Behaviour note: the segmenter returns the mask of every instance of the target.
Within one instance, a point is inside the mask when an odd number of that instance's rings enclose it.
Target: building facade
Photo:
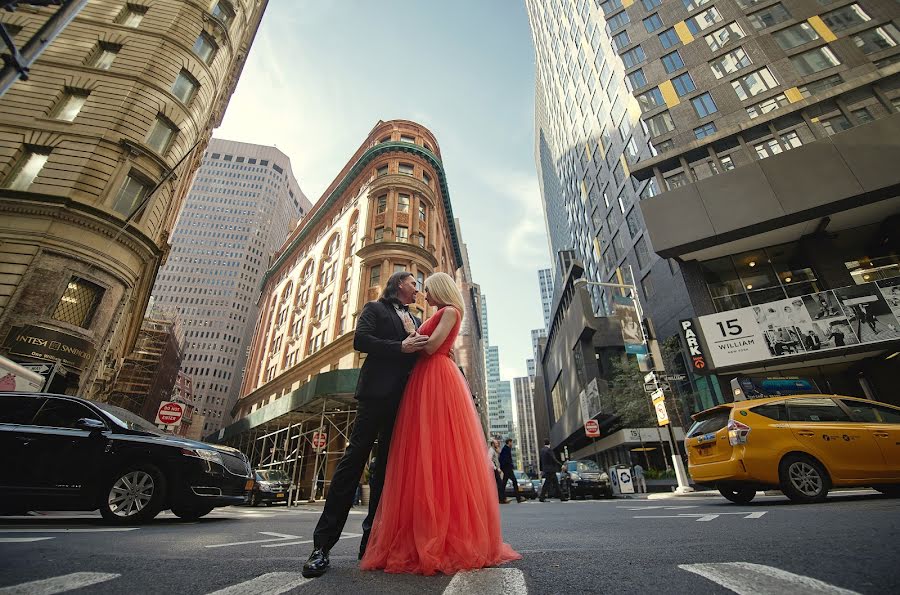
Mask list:
[[[724,394],[748,393],[762,385],[754,377],[790,377],[803,379],[811,390],[862,396],[896,403],[894,358],[900,349],[900,182],[898,175],[900,116],[900,35],[897,28],[900,4],[870,0],[815,3],[795,0],[766,4],[739,0],[730,2],[665,3],[648,11],[637,3],[627,8],[633,42],[643,46],[645,85],[634,90],[645,109],[659,154],[631,167],[634,178],[656,184],[661,194],[640,203],[653,246],[661,256],[678,261],[696,315],[685,322],[683,339],[694,339],[685,361],[703,365],[697,371],[714,373]],[[651,34],[636,21],[659,23]]]
[[[268,2],[252,0],[223,0],[201,3],[176,0],[132,3],[100,0],[90,2],[33,64],[27,80],[18,80],[0,100],[0,341],[0,352],[17,361],[58,360],[67,368],[65,391],[100,400],[108,396],[117,373],[137,341],[156,274],[168,255],[170,233],[213,128],[219,125]],[[54,10],[22,6],[0,17],[7,29],[24,38],[33,36]]]
[[[553,300],[553,278],[552,269],[540,269],[538,272],[542,311],[544,324],[544,329],[549,328],[551,313],[551,308]]]
[[[533,377],[528,376],[513,378],[513,384],[516,404],[517,420],[519,440],[518,447],[522,460],[521,469],[533,477],[540,472],[539,449],[535,424],[533,405]]]
[[[208,434],[231,422],[230,412],[239,395],[241,377],[258,314],[256,301],[260,284],[272,257],[311,206],[294,177],[289,158],[276,148],[213,138],[209,144],[170,240],[172,248],[166,263],[161,269],[153,289],[153,298],[157,304],[178,310],[183,322],[185,337],[183,370],[193,381],[194,404],[204,418],[203,433]]]

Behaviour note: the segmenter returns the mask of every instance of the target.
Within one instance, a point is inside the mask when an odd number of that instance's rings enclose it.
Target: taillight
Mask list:
[[[728,421],[727,427],[729,439],[729,443],[733,446],[747,443],[749,434],[751,430],[750,427],[738,421],[732,419]]]

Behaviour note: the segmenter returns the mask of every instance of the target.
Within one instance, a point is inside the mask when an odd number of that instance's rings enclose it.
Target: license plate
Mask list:
[[[250,489],[251,491],[254,485],[254,480],[248,480],[245,484],[245,490],[249,491]]]
[[[286,495],[283,493],[277,493],[276,496],[276,498],[282,498]]]

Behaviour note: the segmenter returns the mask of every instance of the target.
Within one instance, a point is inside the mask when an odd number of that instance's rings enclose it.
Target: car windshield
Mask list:
[[[105,403],[93,403],[98,407],[115,423],[121,427],[132,430],[145,432],[161,436],[168,435],[146,420],[127,410]]]
[[[573,461],[569,462],[569,472],[586,473],[598,473],[601,471],[595,461],[589,460],[581,460],[577,461]]]
[[[284,471],[280,470],[257,470],[257,475],[261,481],[279,481],[284,482],[290,480],[290,478]]]
[[[519,480],[525,480],[529,479],[526,474],[522,471],[516,470],[514,470],[514,474],[516,479]]]

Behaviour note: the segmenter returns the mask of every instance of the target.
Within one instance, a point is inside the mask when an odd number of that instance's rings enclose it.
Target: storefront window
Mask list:
[[[849,271],[856,285],[900,276],[900,258],[896,255],[887,255],[879,257],[862,257],[856,260],[845,262],[845,265]]]

